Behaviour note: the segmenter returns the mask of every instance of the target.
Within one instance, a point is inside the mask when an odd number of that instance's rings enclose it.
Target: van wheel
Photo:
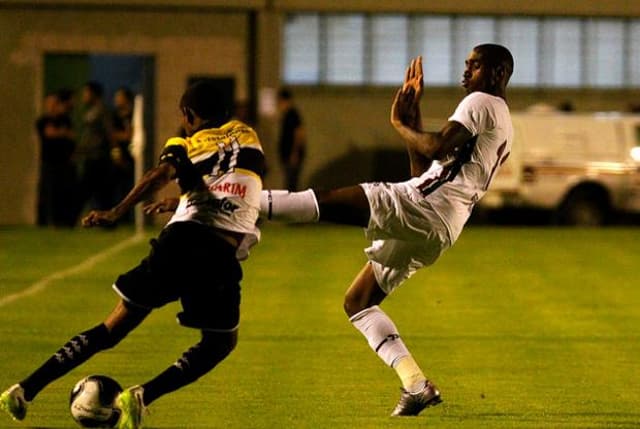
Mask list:
[[[609,210],[608,200],[605,194],[579,190],[571,193],[567,198],[560,208],[558,214],[558,219],[561,224],[585,227],[594,227],[604,225],[607,221]]]

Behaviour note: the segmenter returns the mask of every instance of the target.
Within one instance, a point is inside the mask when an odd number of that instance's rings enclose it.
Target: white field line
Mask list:
[[[80,273],[90,269],[98,263],[111,256],[140,241],[144,238],[144,234],[137,233],[131,237],[116,244],[98,253],[93,255],[76,265],[53,273],[43,278],[32,284],[25,289],[19,292],[2,297],[0,297],[0,308],[22,298],[37,294],[46,288],[52,283]]]

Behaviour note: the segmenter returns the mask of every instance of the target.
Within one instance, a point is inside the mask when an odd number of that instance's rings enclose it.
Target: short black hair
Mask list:
[[[230,106],[227,105],[225,99],[215,83],[207,79],[198,81],[188,87],[181,98],[180,103],[181,110],[187,109],[191,110],[199,117],[206,121],[212,121],[217,124],[221,124],[227,121],[229,117]]]
[[[87,81],[84,86],[97,97],[102,97],[104,93],[104,88],[102,84],[96,81]]]
[[[55,94],[60,101],[63,102],[68,102],[72,100],[74,93],[73,95],[73,90],[67,88],[63,88],[58,90]]]
[[[120,86],[116,91],[116,93],[121,93],[129,102],[133,102],[134,100],[134,95],[133,91],[129,88],[125,86]]]
[[[488,43],[490,44],[480,44],[473,49],[481,53],[483,59],[492,67],[503,66],[508,78],[512,75],[514,68],[514,63],[513,56],[507,48],[501,45]]]

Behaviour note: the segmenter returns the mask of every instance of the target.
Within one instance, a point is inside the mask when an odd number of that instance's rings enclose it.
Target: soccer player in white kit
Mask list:
[[[399,183],[367,183],[330,191],[262,191],[261,216],[271,219],[293,222],[326,221],[365,227],[365,236],[373,242],[365,251],[368,261],[346,292],[344,308],[352,323],[366,338],[370,346],[386,364],[395,369],[403,385],[401,397],[393,412],[393,416],[417,415],[425,408],[441,402],[439,389],[427,379],[409,352],[392,320],[378,307],[383,299],[420,268],[431,265],[456,241],[476,202],[484,195],[497,171],[510,153],[513,137],[512,123],[506,100],[506,88],[513,69],[513,59],[508,49],[495,43],[476,46],[466,59],[462,82],[466,94],[440,132],[426,132],[421,127],[419,103],[423,90],[422,58],[414,59],[407,71],[403,87],[398,92],[391,108],[391,123],[405,141],[409,155],[412,179]]]

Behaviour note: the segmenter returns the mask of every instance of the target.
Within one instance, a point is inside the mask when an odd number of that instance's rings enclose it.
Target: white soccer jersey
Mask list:
[[[509,154],[513,138],[512,124],[508,107],[503,99],[479,92],[474,92],[462,100],[449,120],[459,122],[474,136],[454,158],[433,162],[431,168],[420,176],[401,183],[366,183],[361,185],[371,206],[371,216],[365,235],[373,242],[365,251],[370,262],[379,286],[388,294],[421,268],[432,264],[456,241],[475,204],[484,194],[497,171]]]
[[[504,99],[481,92],[473,92],[465,97],[459,104],[449,120],[460,123],[474,136],[475,146],[471,141],[468,148],[470,152],[465,163],[451,159],[433,163],[430,169],[422,175],[408,182],[426,197],[449,231],[452,243],[457,239],[475,204],[486,192],[493,178],[510,153],[513,139],[513,129],[509,109]]]

